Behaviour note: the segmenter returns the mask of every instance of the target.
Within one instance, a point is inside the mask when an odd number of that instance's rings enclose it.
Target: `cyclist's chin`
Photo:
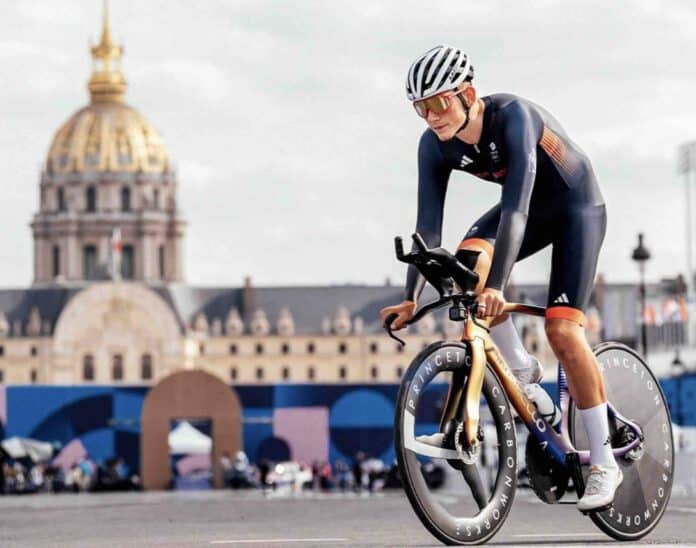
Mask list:
[[[440,141],[445,141],[450,140],[454,137],[456,133],[450,124],[448,124],[443,127],[430,127],[434,132]]]

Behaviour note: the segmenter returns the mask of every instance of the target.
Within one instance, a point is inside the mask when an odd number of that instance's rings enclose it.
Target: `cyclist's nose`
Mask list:
[[[426,117],[426,121],[431,122],[435,122],[440,120],[440,115],[439,115],[432,110],[428,109]]]

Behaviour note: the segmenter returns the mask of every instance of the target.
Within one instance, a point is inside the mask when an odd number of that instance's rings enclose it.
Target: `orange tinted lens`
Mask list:
[[[427,108],[431,110],[437,114],[443,113],[449,106],[449,98],[441,96],[436,96],[425,100]]]
[[[425,104],[425,101],[417,101],[413,103],[414,108],[419,116],[423,117],[424,119],[427,115],[427,108]]]

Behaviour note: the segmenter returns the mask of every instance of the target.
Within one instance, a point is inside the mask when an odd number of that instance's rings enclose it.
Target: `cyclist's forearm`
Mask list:
[[[426,281],[424,277],[417,269],[414,265],[409,265],[407,273],[407,280],[403,300],[407,300],[417,302],[419,297],[423,290]]]
[[[520,211],[512,210],[502,210],[501,217],[496,236],[494,254],[488,279],[486,283],[487,288],[502,290],[508,279],[514,264],[517,259],[524,236],[528,215]]]

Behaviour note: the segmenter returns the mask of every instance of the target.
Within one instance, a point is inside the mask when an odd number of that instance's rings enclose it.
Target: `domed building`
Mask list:
[[[185,224],[177,207],[177,182],[161,135],[139,112],[125,102],[126,82],[121,70],[122,48],[113,43],[106,13],[100,42],[92,48],[93,72],[88,83],[90,103],[75,113],[58,129],[51,143],[41,178],[39,211],[32,222],[35,249],[34,284],[41,285],[55,281],[68,282],[114,277],[152,282],[183,281],[182,248]]]
[[[113,41],[106,11],[100,41],[91,50],[94,68],[88,82],[89,104],[75,112],[59,127],[51,141],[41,175],[39,209],[31,223],[34,241],[34,279],[30,289],[0,289],[0,424],[3,416],[4,384],[151,384],[177,370],[202,369],[231,384],[397,382],[414,356],[425,344],[444,337],[447,320],[443,314],[402,336],[409,342],[405,349],[384,335],[377,316],[381,307],[400,301],[403,289],[389,284],[377,286],[254,287],[248,277],[242,287],[198,287],[185,284],[183,243],[186,224],[178,207],[176,174],[160,133],[126,99],[127,84],[120,66],[124,49]],[[634,299],[632,286],[624,288],[622,300],[613,299],[612,309],[632,328]],[[542,285],[523,288],[530,300],[543,302],[545,289]],[[424,300],[437,297],[426,292]]]

